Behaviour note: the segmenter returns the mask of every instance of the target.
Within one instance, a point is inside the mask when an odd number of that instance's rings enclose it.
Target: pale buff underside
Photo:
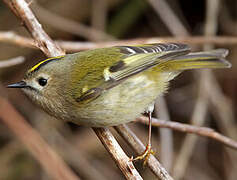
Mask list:
[[[153,78],[156,80],[149,80],[146,75],[136,75],[128,79],[119,85],[109,90],[98,98],[90,103],[87,107],[79,108],[74,111],[73,116],[70,120],[77,124],[87,126],[96,127],[113,126],[121,124],[130,122],[134,120],[141,115],[141,113],[145,112],[149,106],[153,104],[156,98],[160,96],[164,92],[165,92],[168,86],[168,81],[174,78],[178,73],[169,73],[167,77],[167,73],[158,73],[157,78]]]

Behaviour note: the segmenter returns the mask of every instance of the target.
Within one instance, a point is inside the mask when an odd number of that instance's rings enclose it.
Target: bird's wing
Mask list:
[[[81,95],[77,100],[79,102],[87,100],[91,100],[97,97],[104,91],[114,87],[119,84],[124,80],[132,76],[148,69],[159,64],[160,63],[175,57],[188,54],[190,51],[189,45],[172,43],[163,44],[148,44],[136,46],[120,46],[114,47],[120,50],[123,55],[123,57],[112,65],[104,69],[103,73],[104,81],[101,85],[94,88],[91,88]]]
[[[173,43],[163,44],[159,43],[161,44],[151,44],[136,46],[120,46],[116,47],[119,48],[121,53],[125,54],[127,56],[111,66],[106,68],[104,71],[104,77],[106,81],[112,80],[115,81],[119,81],[127,78],[138,73],[150,68],[170,59],[175,57],[187,54],[190,52],[190,47],[184,44],[179,44]]]

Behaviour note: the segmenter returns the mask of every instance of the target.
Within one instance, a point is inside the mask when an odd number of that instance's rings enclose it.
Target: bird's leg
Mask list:
[[[148,139],[148,143],[144,152],[142,152],[144,153],[140,155],[135,158],[132,157],[131,160],[133,161],[140,160],[144,159],[144,165],[145,165],[148,159],[151,154],[154,154],[154,152],[151,148],[151,136],[152,120],[152,112],[150,111],[148,111],[149,123],[149,130]]]

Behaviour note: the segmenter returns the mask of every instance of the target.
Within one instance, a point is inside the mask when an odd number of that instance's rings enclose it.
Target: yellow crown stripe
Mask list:
[[[58,59],[63,57],[65,56],[57,56],[59,57],[55,57],[49,58],[40,62],[31,68],[29,72],[33,72],[35,70],[42,64],[48,61],[53,61],[51,60]]]

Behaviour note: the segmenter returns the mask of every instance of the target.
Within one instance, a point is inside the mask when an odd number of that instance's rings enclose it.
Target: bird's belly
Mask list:
[[[144,75],[137,75],[123,82],[119,85],[107,91],[99,97],[88,104],[88,106],[78,111],[78,115],[75,115],[81,117],[76,119],[76,123],[87,126],[98,127],[108,126],[112,126],[129,122],[135,120],[138,116],[145,111],[147,107],[153,103],[158,95],[165,91],[167,82],[163,81],[162,78],[157,77],[155,81],[150,79]]]

